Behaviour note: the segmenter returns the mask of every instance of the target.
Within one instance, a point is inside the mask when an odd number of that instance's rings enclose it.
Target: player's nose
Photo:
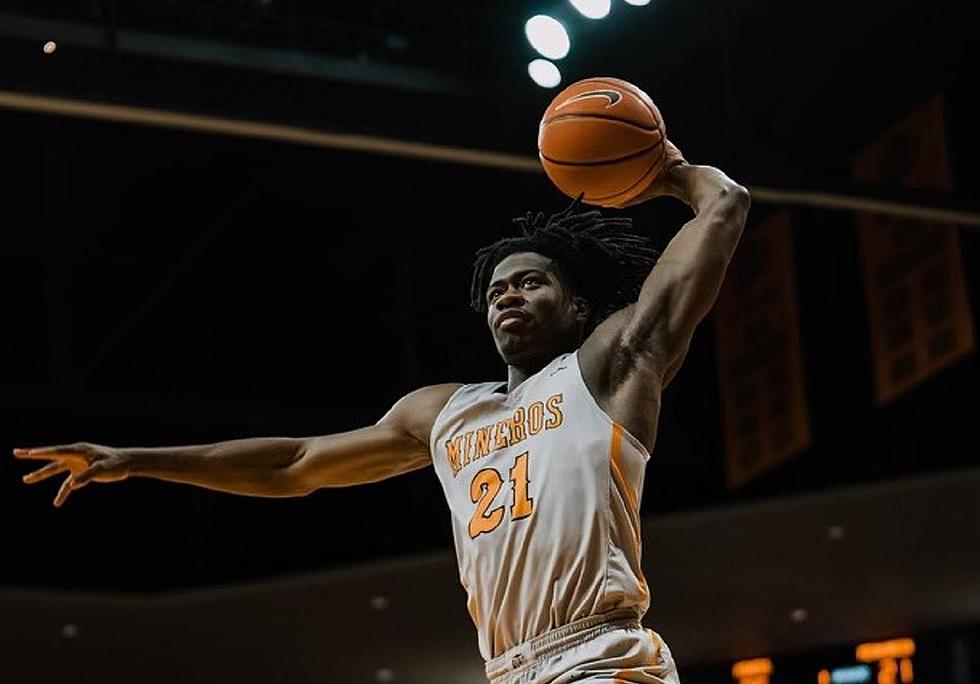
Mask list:
[[[525,301],[524,295],[520,289],[510,286],[496,299],[495,304],[498,312],[516,306],[521,306]]]

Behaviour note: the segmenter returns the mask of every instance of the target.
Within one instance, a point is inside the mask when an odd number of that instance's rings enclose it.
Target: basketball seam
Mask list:
[[[609,115],[589,112],[590,113],[570,113],[555,116],[542,122],[541,125],[546,126],[561,120],[576,118],[582,118],[587,119],[594,118],[620,122],[641,130],[651,132],[660,130],[660,125],[656,121],[656,117],[654,117],[655,123],[652,127],[648,127],[627,119]]]
[[[609,159],[578,162],[561,161],[547,156],[543,153],[539,153],[542,159],[551,163],[564,166],[597,166],[616,163],[628,160],[645,154],[655,149],[659,146],[663,145],[663,139],[654,144],[641,150],[618,157]]]
[[[584,199],[587,201],[601,201],[626,194],[634,188],[646,178],[657,163],[662,163],[666,157],[666,148],[656,162],[652,163],[637,180],[625,189],[612,194],[595,197],[589,197],[587,194]]]

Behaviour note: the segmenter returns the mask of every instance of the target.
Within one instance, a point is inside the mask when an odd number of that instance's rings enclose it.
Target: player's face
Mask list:
[[[511,365],[548,361],[557,354],[577,348],[584,318],[584,301],[571,295],[564,283],[559,279],[555,263],[549,258],[533,252],[519,252],[506,257],[495,268],[485,295],[488,307],[487,321],[499,352],[505,361]]]

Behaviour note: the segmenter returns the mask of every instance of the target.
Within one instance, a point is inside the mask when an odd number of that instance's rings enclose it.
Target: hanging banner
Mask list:
[[[881,405],[975,350],[975,336],[961,262],[958,226],[865,213],[857,217],[861,264],[870,326],[876,401]],[[865,148],[853,159],[852,172],[855,179],[867,184],[940,192],[952,190],[945,138],[942,99],[937,96]]]
[[[805,399],[799,335],[799,319],[796,296],[792,229],[788,212],[783,211],[745,232],[731,264],[714,309],[716,344],[726,452],[727,486],[735,487],[810,445],[810,429]]]

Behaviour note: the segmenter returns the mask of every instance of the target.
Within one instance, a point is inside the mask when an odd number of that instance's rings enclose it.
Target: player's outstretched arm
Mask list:
[[[423,467],[430,462],[428,437],[436,417],[459,384],[448,384],[423,388],[405,396],[375,425],[347,432],[308,438],[259,438],[235,440],[206,445],[151,448],[120,448],[88,443],[14,450],[14,456],[25,460],[48,461],[47,465],[23,477],[23,482],[33,484],[67,472],[54,503],[59,508],[71,493],[93,482],[116,482],[132,477],[149,477],[243,495],[274,497],[302,496],[320,488],[352,485],[377,481]]]

